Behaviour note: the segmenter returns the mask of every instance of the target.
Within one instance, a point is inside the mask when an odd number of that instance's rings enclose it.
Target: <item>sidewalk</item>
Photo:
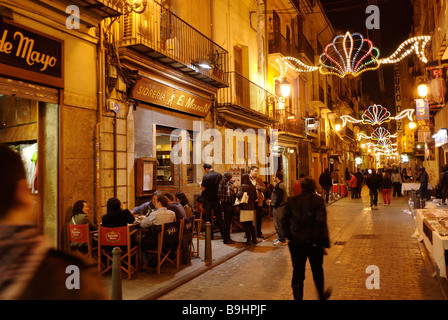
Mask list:
[[[174,266],[167,264],[162,266],[160,275],[154,270],[141,270],[135,273],[129,281],[123,273],[122,280],[122,292],[123,300],[153,300],[175,288],[226,261],[236,256],[251,247],[243,244],[246,240],[244,236],[244,232],[232,233],[231,238],[237,243],[230,245],[224,244],[218,232],[214,234],[216,240],[212,240],[212,262],[207,265],[204,260],[205,256],[205,239],[202,232],[200,242],[199,257],[192,257],[190,265],[180,265],[179,270]],[[273,222],[272,217],[264,217],[262,225],[262,232],[265,240],[276,234]],[[104,283],[108,291],[111,292],[111,274],[109,273],[103,276]]]
[[[214,234],[218,239],[212,241],[212,262],[207,265],[204,260],[205,256],[205,239],[201,233],[199,257],[192,257],[190,265],[181,265],[178,270],[174,266],[167,264],[162,266],[160,275],[157,274],[155,270],[141,270],[135,273],[129,281],[123,273],[122,278],[122,296],[123,300],[153,300],[209,270],[221,264],[238,255],[251,247],[243,244],[246,240],[244,236],[244,232],[232,233],[231,238],[237,243],[230,245],[223,244],[218,232]],[[272,217],[264,217],[262,225],[263,241],[273,241],[273,237],[276,233],[273,223]],[[109,273],[103,276],[103,280],[108,292],[111,292],[111,274]],[[343,198],[329,201],[329,205]]]

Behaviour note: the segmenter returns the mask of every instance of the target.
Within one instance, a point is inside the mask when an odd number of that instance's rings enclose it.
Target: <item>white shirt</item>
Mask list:
[[[150,215],[141,221],[140,220],[140,225],[143,229],[152,225],[162,225],[162,224],[176,221],[176,216],[174,212],[170,210],[169,211],[166,207],[162,207],[150,213]]]

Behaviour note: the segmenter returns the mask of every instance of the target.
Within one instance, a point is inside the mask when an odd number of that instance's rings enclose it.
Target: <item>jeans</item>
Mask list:
[[[323,188],[325,202],[327,203],[329,202],[329,198],[330,192],[331,187],[327,187],[329,188]]]
[[[370,204],[371,206],[375,205],[376,206],[378,202],[378,190],[371,190],[369,191],[370,199]]]
[[[305,279],[305,271],[307,258],[309,260],[315,285],[319,295],[319,297],[322,297],[324,292],[324,281],[323,262],[324,248],[310,244],[304,244],[300,245],[293,242],[289,242],[289,251],[290,251],[293,268],[293,274],[291,284],[293,288],[296,288],[298,294],[294,298],[299,300],[303,299],[303,283]]]
[[[383,188],[382,194],[384,203],[386,204],[390,204],[391,202],[391,195],[392,189],[389,189]]]
[[[401,195],[401,183],[399,182],[393,182],[393,196],[396,197],[394,196],[400,197]]]
[[[230,231],[231,225],[233,218],[233,205],[229,203],[223,202],[221,204],[222,210],[224,214],[224,219],[222,227],[222,231],[221,233],[224,241],[229,240],[231,239],[230,235]]]
[[[281,227],[281,221],[283,217],[285,211],[286,205],[282,205],[284,206],[278,207],[273,209],[273,218],[274,226],[277,232],[278,238],[279,241],[284,242],[286,241],[286,238]]]

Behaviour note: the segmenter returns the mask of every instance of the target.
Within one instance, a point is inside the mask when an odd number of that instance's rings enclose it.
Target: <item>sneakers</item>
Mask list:
[[[278,239],[277,239],[273,241],[273,245],[276,246],[284,246],[288,244],[286,243],[288,242],[284,241],[283,242]]]

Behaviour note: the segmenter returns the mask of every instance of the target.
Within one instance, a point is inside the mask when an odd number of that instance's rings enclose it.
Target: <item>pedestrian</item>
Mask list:
[[[257,192],[257,198],[255,202],[255,210],[256,218],[255,222],[256,224],[257,236],[261,238],[263,237],[261,229],[262,227],[262,212],[264,197],[264,192],[266,191],[266,187],[261,178],[262,177],[258,177],[259,169],[257,166],[252,166],[249,171],[249,176],[252,183],[255,187]]]
[[[273,216],[274,226],[277,232],[277,239],[272,242],[276,246],[280,246],[287,245],[285,236],[281,227],[281,221],[284,214],[287,198],[287,193],[285,184],[283,182],[283,175],[280,171],[275,174],[274,181],[276,184],[272,193],[271,198],[271,205],[273,209]]]
[[[419,187],[420,198],[425,201],[429,200],[430,198],[429,194],[428,187],[429,178],[427,172],[426,172],[424,167],[422,167],[419,169],[419,173],[420,189]]]
[[[303,300],[303,290],[304,286],[306,261],[309,259],[314,281],[320,300],[327,300],[331,294],[331,289],[324,290],[324,281],[323,258],[325,253],[325,249],[330,247],[326,210],[324,200],[319,196],[315,194],[316,182],[310,178],[305,178],[302,182],[302,193],[287,199],[287,204],[285,207],[285,212],[281,220],[281,227],[286,236],[289,241],[289,247],[293,268],[293,272],[291,284],[294,300]]]
[[[371,209],[377,209],[378,201],[378,192],[379,188],[381,185],[381,177],[377,174],[376,174],[375,170],[371,170],[371,172],[367,179],[366,184],[367,185],[369,189],[370,203]]]
[[[201,184],[201,188],[203,197],[204,205],[203,203],[205,214],[205,221],[212,223],[212,230],[213,230],[213,216],[215,216],[217,225],[221,232],[222,238],[224,239],[222,232],[223,219],[222,218],[222,212],[219,200],[218,193],[219,185],[222,179],[222,175],[219,173],[214,171],[209,163],[204,165],[203,167],[206,173]],[[212,232],[211,238],[214,239],[214,235],[213,231]]]
[[[383,201],[385,206],[390,206],[391,202],[391,196],[393,184],[392,183],[390,172],[390,170],[386,170],[383,172],[382,183],[382,191]]]
[[[440,183],[442,191],[441,190],[442,198],[442,204],[445,205],[448,194],[448,164],[445,164],[442,168],[442,172],[441,183]]]
[[[256,188],[252,183],[248,174],[244,173],[246,174],[242,174],[241,181],[241,185],[235,197],[242,202],[245,192],[247,196],[247,202],[243,202],[239,205],[240,207],[240,220],[245,231],[246,239],[245,244],[249,245],[253,244],[257,244],[257,239],[256,230],[254,225],[255,219],[255,201],[257,197],[256,192]]]
[[[107,299],[106,292],[94,266],[82,257],[73,255],[53,248],[47,238],[41,235],[36,225],[36,217],[33,209],[34,203],[28,184],[24,167],[20,155],[5,145],[0,145],[0,265],[0,300],[90,300]],[[73,268],[76,267],[78,286],[70,280]]]
[[[326,203],[328,204],[329,200],[330,189],[332,188],[332,181],[330,173],[328,168],[326,168],[319,178],[319,183],[323,190],[325,202]]]
[[[396,168],[391,176],[391,180],[393,185],[393,197],[401,197],[401,189],[402,183],[403,181],[400,173],[399,172]]]
[[[356,171],[355,175],[357,179],[357,188],[355,198],[360,198],[361,196],[361,195],[364,179],[363,173],[359,170],[361,169],[357,169],[357,173]]]
[[[221,180],[218,193],[222,210],[224,215],[223,226],[222,225],[223,231],[223,240],[224,244],[233,244],[236,242],[231,239],[230,234],[230,230],[233,217],[234,208],[233,207],[236,197],[233,184],[232,178],[232,174],[229,172],[224,172],[222,180]]]
[[[357,192],[357,179],[354,173],[351,172],[350,174],[350,178],[347,182],[348,186],[350,187],[351,193],[351,198],[353,199],[355,196]]]
[[[305,174],[300,174],[300,175],[299,179],[296,180],[293,187],[294,195],[297,195],[301,193],[301,181],[306,177]],[[331,181],[331,176],[330,178],[330,183]]]

